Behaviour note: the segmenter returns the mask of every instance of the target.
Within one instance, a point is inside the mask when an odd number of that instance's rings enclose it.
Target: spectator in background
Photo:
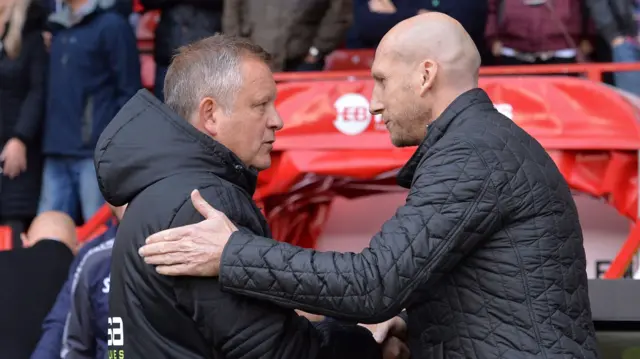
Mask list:
[[[72,291],[75,273],[82,267],[89,253],[95,253],[97,249],[105,246],[109,247],[109,241],[116,237],[117,223],[113,222],[104,234],[86,243],[79,251],[69,269],[67,279],[59,293],[49,313],[42,324],[42,334],[31,356],[31,359],[57,359],[61,358],[64,329],[71,307],[72,298],[73,294]],[[122,218],[126,206],[120,207],[111,207],[115,217],[118,221]]]
[[[0,222],[13,230],[13,247],[21,247],[20,234],[28,228],[37,211],[41,181],[42,161],[40,141],[40,134],[44,112],[47,54],[41,34],[46,16],[45,10],[37,1],[25,0],[0,0],[0,144],[2,148],[0,154]]]
[[[319,71],[323,69],[325,56],[337,48],[345,39],[346,33],[352,21],[353,0],[225,0],[223,26],[223,32],[228,35],[244,37],[249,39],[254,43],[262,47],[273,56],[271,63],[273,71]]]
[[[398,23],[408,18],[424,12],[435,11],[444,13],[459,21],[472,38],[483,56],[486,48],[484,37],[488,11],[488,5],[487,0],[459,0],[453,1],[431,0],[354,0],[354,23],[348,34],[347,47],[352,49],[361,48],[376,48],[385,33]]]
[[[0,357],[10,359],[27,358],[38,340],[41,322],[55,300],[57,294],[63,284],[73,258],[73,250],[76,245],[75,224],[68,215],[58,212],[47,212],[36,217],[24,238],[27,248],[10,251],[0,251],[0,304]]]
[[[132,13],[133,7],[133,0],[115,0],[113,7],[117,12],[128,18],[128,16]],[[45,7],[48,13],[54,13],[62,9],[65,0],[39,0]]]
[[[592,17],[599,32],[611,47],[612,51],[612,57],[614,62],[633,62],[640,61],[640,52],[638,30],[638,25],[635,18],[635,12],[636,0],[587,0],[586,2],[590,9]],[[640,96],[640,71],[635,71],[631,72],[620,72],[614,73],[614,81],[616,86],[624,90]]]
[[[64,211],[77,219],[76,212],[77,200],[81,205],[82,215],[86,221],[105,203],[98,187],[92,156],[99,135],[125,102],[141,88],[139,55],[133,31],[126,20],[112,9],[114,0],[67,0],[62,10],[50,16],[53,33],[50,51],[49,87],[43,149],[45,157],[42,191],[39,211],[56,210]]]
[[[74,253],[76,252],[77,242],[75,223],[66,213],[55,211],[49,211],[41,214],[36,217],[26,233],[22,233],[20,236],[24,248],[31,248],[40,241],[44,239],[50,239],[57,240],[63,243]]]
[[[421,8],[420,1],[412,0],[354,0],[353,13],[353,25],[349,30],[347,42],[347,47],[352,49],[367,48],[375,49],[382,38],[393,26],[402,21],[418,14]]]
[[[486,38],[493,54],[498,60],[500,65],[536,64],[551,64],[583,62],[585,56],[589,55],[592,50],[588,39],[588,15],[583,0],[489,0],[489,12],[486,31]]]
[[[84,260],[84,265],[77,268],[75,272],[72,287],[73,296],[71,309],[65,325],[66,333],[63,339],[62,359],[103,359],[107,357],[109,301],[111,250],[113,246],[113,238],[88,252]]]
[[[223,0],[141,0],[140,2],[145,10],[161,10],[161,15],[154,38],[154,58],[156,66],[154,95],[164,102],[163,86],[167,70],[175,51],[180,47],[222,31],[222,16]]]
[[[421,6],[420,12],[435,11],[443,13],[457,20],[469,34],[480,52],[483,59],[484,60],[487,47],[484,39],[488,13],[488,0],[420,0]],[[517,0],[521,2],[524,0]]]

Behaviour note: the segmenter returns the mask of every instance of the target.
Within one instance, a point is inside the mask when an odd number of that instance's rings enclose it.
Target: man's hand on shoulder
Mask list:
[[[157,272],[163,275],[178,276],[217,276],[219,273],[221,256],[225,246],[233,232],[238,230],[225,214],[215,209],[204,200],[198,191],[194,190],[191,195],[192,202],[197,211],[206,219],[195,224],[170,229],[156,233],[147,238],[146,243],[138,252],[142,256],[147,264],[155,265]]]

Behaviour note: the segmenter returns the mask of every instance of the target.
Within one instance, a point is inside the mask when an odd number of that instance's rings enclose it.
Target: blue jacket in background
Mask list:
[[[114,242],[113,238],[90,250],[83,261],[77,268],[72,286],[72,306],[66,322],[63,336],[61,358],[66,359],[102,359],[107,358],[110,276],[111,255]]]
[[[76,256],[69,270],[69,276],[58,296],[55,303],[43,323],[42,329],[43,329],[42,335],[30,359],[60,359],[62,347],[62,341],[65,323],[71,308],[71,292],[74,276],[80,263],[92,249],[101,245],[115,237],[117,229],[117,225],[112,225],[104,234],[90,241],[83,246]]]
[[[51,15],[49,19],[53,33],[53,37],[50,50],[49,86],[43,148],[45,155],[59,155],[91,158],[98,138],[102,131],[119,110],[141,87],[139,55],[135,37],[131,27],[124,17],[112,10],[114,0],[90,0],[80,13],[72,16],[70,9],[66,6],[60,11]],[[73,21],[73,16],[80,19]]]

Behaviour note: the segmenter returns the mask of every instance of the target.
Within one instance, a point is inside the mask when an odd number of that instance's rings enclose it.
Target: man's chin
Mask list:
[[[418,145],[420,143],[414,143],[414,141],[409,141],[408,139],[404,138],[391,136],[391,141],[394,147],[402,148],[405,147],[410,147]]]
[[[262,171],[267,169],[270,168],[271,164],[271,160],[270,158],[262,161],[257,161],[253,164],[250,166],[252,167],[258,171]]]

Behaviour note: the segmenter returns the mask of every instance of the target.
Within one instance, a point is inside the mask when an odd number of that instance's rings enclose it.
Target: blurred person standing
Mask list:
[[[46,16],[45,10],[37,1],[25,0],[0,0],[0,144],[2,148],[0,155],[1,170],[0,181],[0,222],[13,230],[13,248],[21,247],[20,234],[28,228],[37,211],[41,181],[42,162],[40,136],[44,112],[47,54],[41,34]]]
[[[443,13],[453,18],[459,22],[469,34],[480,52],[483,62],[488,55],[486,43],[484,38],[488,15],[488,0],[457,0],[453,1],[441,0],[420,0],[421,8],[420,12],[422,13],[430,11],[434,11]]]
[[[271,63],[272,71],[319,71],[323,69],[325,56],[337,49],[346,38],[346,34],[353,18],[353,0],[224,0],[223,32],[228,35],[244,37],[262,47],[273,56]]]
[[[413,16],[417,15],[421,8],[419,1],[411,0],[354,0],[353,9],[353,24],[349,31],[347,41],[347,47],[354,49],[364,49],[377,47],[380,41],[389,30],[398,23]]]
[[[104,203],[97,181],[92,156],[97,140],[102,131],[128,99],[134,95],[141,86],[139,54],[133,32],[126,19],[114,10],[115,0],[67,0],[61,10],[51,15],[49,19],[53,35],[50,50],[49,86],[43,148],[45,159],[42,190],[39,211],[56,210],[65,211],[77,220],[76,209],[79,200],[83,218],[87,221]]]
[[[122,218],[127,205],[120,207],[116,207],[110,206],[115,218],[109,225],[109,227],[105,233],[85,243],[79,250],[68,271],[67,280],[59,291],[55,302],[42,323],[42,332],[40,338],[31,356],[31,359],[60,359],[63,347],[63,339],[65,330],[65,326],[69,317],[72,305],[72,297],[74,297],[73,284],[75,280],[75,275],[83,268],[88,257],[94,253],[103,251],[105,247],[111,247],[117,231],[118,223]]]
[[[62,359],[102,359],[107,358],[109,307],[108,301],[110,286],[110,271],[111,255],[114,239],[111,239],[103,245],[97,248],[86,256],[86,260],[83,267],[78,267],[74,276],[72,306],[65,325],[65,335],[63,339],[63,348],[61,354]]]
[[[592,51],[588,36],[589,19],[587,10],[583,0],[489,0],[489,10],[485,36],[492,53],[497,58],[499,65],[544,64],[555,64],[583,62]]]
[[[154,40],[154,58],[156,66],[154,93],[160,100],[164,101],[163,86],[168,67],[174,54],[178,48],[222,31],[222,18],[223,0],[140,0],[141,4],[145,10],[160,10],[160,20],[156,29]]]
[[[24,236],[25,248],[9,251],[0,251],[0,308],[0,357],[10,359],[18,359],[27,358],[38,340],[41,322],[54,301],[58,292],[63,284],[70,265],[73,260],[73,252],[76,247],[76,236],[75,225],[69,216],[60,212],[45,212],[36,217]]]
[[[640,50],[638,30],[638,24],[635,18],[635,8],[640,3],[636,0],[585,0],[588,5],[593,19],[600,34],[611,47],[613,62],[635,62],[640,61]],[[614,80],[617,87],[640,96],[640,71],[624,71],[614,73]]]
[[[453,1],[431,0],[354,0],[354,23],[350,31],[347,46],[351,48],[375,48],[383,37],[393,26],[402,21],[418,14],[430,11],[435,11],[444,13],[459,21],[470,35],[479,49],[484,48],[484,33],[486,25],[488,6],[487,0],[459,0]]]
[[[115,238],[112,237],[104,242],[88,251],[73,273],[71,287],[71,308],[66,318],[62,341],[62,349],[60,357],[64,359],[102,359],[107,357],[109,305],[108,301],[110,285],[111,252]],[[118,218],[122,218],[124,207],[119,208]]]

